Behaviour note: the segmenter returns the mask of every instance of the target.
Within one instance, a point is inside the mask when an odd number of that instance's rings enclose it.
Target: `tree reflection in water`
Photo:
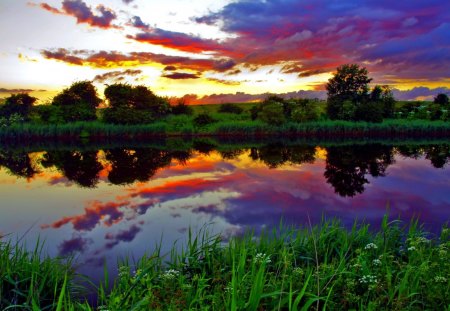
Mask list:
[[[104,150],[106,162],[98,160],[98,151],[65,151],[52,150],[45,153],[40,163],[34,163],[29,154],[24,152],[6,151],[0,151],[0,165],[8,169],[11,174],[21,177],[30,178],[39,172],[38,164],[44,168],[55,167],[70,180],[83,187],[94,187],[98,184],[100,171],[106,166],[110,167],[107,178],[110,183],[120,185],[130,184],[137,181],[145,182],[151,179],[158,170],[171,164],[172,160],[177,160],[180,165],[187,165],[190,158],[194,156],[195,152],[206,155],[211,154],[216,149],[225,161],[235,159],[245,154],[254,161],[259,161],[265,164],[269,169],[275,169],[286,164],[294,164],[311,163],[315,162],[316,147],[312,145],[286,145],[282,143],[273,143],[259,147],[243,148],[238,146],[235,148],[227,146],[223,148],[205,139],[194,141],[191,148],[187,147],[172,151],[154,148],[137,148],[133,149],[119,148]],[[364,145],[330,146],[326,148],[327,152],[324,175],[327,181],[334,189],[337,194],[344,197],[352,197],[364,191],[366,186],[369,182],[367,176],[377,177],[385,176],[387,167],[394,163],[394,155],[398,154],[402,156],[416,159],[422,157],[428,159],[435,168],[442,168],[449,162],[450,154],[450,144],[420,145],[404,145],[396,147],[382,144],[366,144]]]
[[[98,161],[97,155],[99,151],[48,151],[44,156],[44,158],[41,163],[43,167],[50,167],[54,166],[64,174],[66,178],[74,182],[83,187],[91,188],[97,185],[99,178],[99,173],[103,167]]]
[[[38,171],[32,164],[29,154],[24,152],[4,151],[0,151],[0,168],[3,167],[7,168],[11,174],[18,177],[31,178],[35,175]]]
[[[388,166],[394,162],[393,154],[393,147],[381,145],[359,145],[355,146],[331,147],[327,148],[327,157],[324,175],[328,183],[332,185],[337,193],[341,196],[353,196],[364,191],[364,185],[370,183],[365,176],[369,174],[374,177],[384,176]]]

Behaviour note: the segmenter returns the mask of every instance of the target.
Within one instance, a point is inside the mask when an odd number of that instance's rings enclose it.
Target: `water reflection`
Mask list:
[[[32,239],[42,234],[51,246],[49,252],[54,255],[80,254],[83,272],[91,275],[102,273],[100,268],[106,262],[113,267],[119,254],[132,253],[137,257],[150,249],[162,236],[168,248],[191,226],[213,222],[214,229],[226,237],[237,234],[250,227],[257,232],[278,225],[281,219],[290,224],[306,224],[309,217],[313,223],[319,222],[323,216],[340,218],[345,225],[351,225],[356,218],[375,223],[385,214],[387,202],[391,207],[390,214],[408,219],[417,216],[435,228],[450,219],[449,170],[450,144],[395,145],[383,144],[327,144],[323,146],[278,142],[241,145],[229,144],[223,145],[204,139],[189,143],[178,141],[159,147],[119,147],[95,149],[72,148],[30,152],[6,150],[0,152],[0,193],[2,197],[0,234],[25,232],[36,220],[38,224],[32,231]]]
[[[184,150],[169,151],[155,148],[135,148],[131,149],[117,148],[104,150],[104,161],[100,161],[98,155],[100,151],[66,151],[53,150],[45,152],[43,158],[37,163],[33,163],[28,152],[0,151],[0,167],[5,167],[13,176],[31,178],[45,168],[56,168],[64,177],[82,187],[93,188],[99,183],[99,175],[102,170],[108,169],[107,179],[113,185],[126,185],[150,180],[159,169],[169,166],[173,161],[177,161],[181,165],[186,165],[195,152],[208,156],[219,147],[204,140],[193,141],[192,148]],[[329,146],[324,148],[326,159],[324,173],[327,182],[334,188],[336,193],[343,197],[351,197],[364,192],[365,186],[369,183],[368,176],[377,178],[385,176],[387,168],[395,162],[394,157],[396,153],[407,158],[417,159],[421,157],[428,159],[435,168],[442,168],[448,163],[450,156],[450,145],[446,144],[434,145],[409,145],[393,146],[381,144],[366,144],[362,145]],[[263,162],[269,169],[275,169],[281,166],[309,163],[314,163],[317,155],[317,147],[310,145],[287,145],[279,142],[256,147],[243,148],[235,147],[217,151],[223,160],[233,160],[244,154],[253,161]]]

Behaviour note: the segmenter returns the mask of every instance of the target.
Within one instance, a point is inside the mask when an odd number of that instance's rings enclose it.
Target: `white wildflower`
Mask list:
[[[165,271],[163,275],[161,277],[165,280],[173,280],[177,278],[179,276],[180,272],[176,270],[172,269]]]
[[[412,246],[408,248],[408,251],[413,251],[417,249],[413,246]]]
[[[377,276],[371,275],[365,275],[359,279],[359,282],[363,284],[376,284],[378,281],[376,277]]]
[[[254,261],[254,263],[262,264],[263,263],[267,264],[271,263],[271,261],[270,256],[265,254],[266,253],[257,253],[255,257],[253,261]]]
[[[382,262],[380,262],[382,261],[378,259],[374,259],[372,263],[373,263],[374,266],[380,266]]]
[[[435,282],[438,283],[447,283],[447,278],[446,278],[442,276],[436,276],[434,279]]]
[[[373,249],[377,249],[378,247],[377,245],[373,243],[370,243],[366,245],[364,249],[366,250]]]

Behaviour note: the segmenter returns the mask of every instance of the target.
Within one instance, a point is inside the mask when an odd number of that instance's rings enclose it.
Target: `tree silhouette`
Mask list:
[[[96,113],[96,109],[101,102],[101,99],[97,96],[97,92],[91,81],[74,82],[70,87],[65,89],[53,98],[52,104],[60,109],[62,117],[66,122],[83,121],[94,120],[97,118]]]
[[[327,157],[324,175],[326,179],[334,188],[336,193],[343,197],[347,196],[352,197],[359,193],[363,192],[365,188],[364,185],[370,183],[365,176],[369,174],[374,177],[385,176],[385,172],[388,166],[394,162],[393,155],[393,148],[389,146],[379,145],[373,145],[334,147],[327,148]]]
[[[65,177],[83,187],[91,188],[97,185],[99,177],[99,173],[103,167],[98,161],[97,156],[98,151],[48,151],[44,157],[41,164],[45,167],[49,167],[54,166],[63,173]]]
[[[18,177],[31,178],[39,171],[33,167],[32,162],[28,154],[24,152],[4,151],[0,151],[0,166],[4,166],[8,169],[10,173]]]
[[[10,118],[12,114],[16,114],[27,120],[28,118],[34,103],[36,102],[37,98],[32,97],[26,93],[22,93],[18,94],[13,94],[6,98],[4,104],[0,106],[0,117]]]
[[[106,158],[111,164],[112,168],[108,176],[109,181],[114,184],[129,184],[138,181],[144,182],[149,180],[156,172],[159,169],[170,164],[172,159],[170,152],[149,148],[141,148],[139,149],[112,149],[106,151]]]
[[[289,163],[296,164],[309,163],[313,163],[315,159],[315,147],[306,145],[286,146],[281,143],[274,143],[258,148],[252,148],[250,152],[250,157],[254,160],[260,160],[266,164],[270,168],[276,168],[284,164]]]

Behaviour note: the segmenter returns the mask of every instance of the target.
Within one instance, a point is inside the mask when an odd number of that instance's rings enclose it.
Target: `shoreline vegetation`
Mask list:
[[[357,222],[348,230],[337,220],[324,220],[317,226],[291,227],[282,225],[257,237],[251,232],[227,240],[219,235],[209,235],[206,227],[195,234],[190,232],[181,250],[174,245],[170,254],[161,254],[160,248],[133,263],[128,257],[118,262],[118,275],[110,288],[106,270],[103,282],[94,288],[86,288],[81,284],[89,284],[89,280],[75,273],[76,262],[69,258],[50,258],[45,256],[43,244],[39,241],[33,251],[27,251],[24,243],[7,241],[5,236],[0,241],[0,308],[11,310],[195,310],[258,310],[262,309],[305,310],[338,310],[347,309],[370,310],[421,310],[425,309],[446,310],[450,303],[450,263],[447,258],[450,247],[450,229],[444,224],[438,234],[427,233],[416,219],[405,225],[398,219],[390,220],[385,216],[376,230],[363,222]],[[97,303],[87,301],[82,296],[90,291],[96,293]]]
[[[150,89],[143,85],[135,86],[119,83],[108,85],[104,92],[104,101],[99,97],[95,88],[91,81],[80,81],[63,90],[50,101],[41,105],[34,105],[37,99],[25,93],[14,94],[0,102],[0,141],[52,139],[64,140],[79,139],[99,141],[110,138],[131,139],[145,139],[163,137],[191,136],[268,137],[272,136],[333,138],[392,137],[450,137],[450,102],[447,94],[437,94],[432,102],[418,101],[404,102],[396,101],[389,86],[374,86],[371,90],[368,84],[372,81],[365,68],[355,64],[347,64],[337,68],[336,74],[326,84],[328,100],[293,98],[288,99],[269,94],[265,100],[255,103],[231,103],[197,106],[189,106],[181,99],[173,103],[167,98],[157,96]]]

